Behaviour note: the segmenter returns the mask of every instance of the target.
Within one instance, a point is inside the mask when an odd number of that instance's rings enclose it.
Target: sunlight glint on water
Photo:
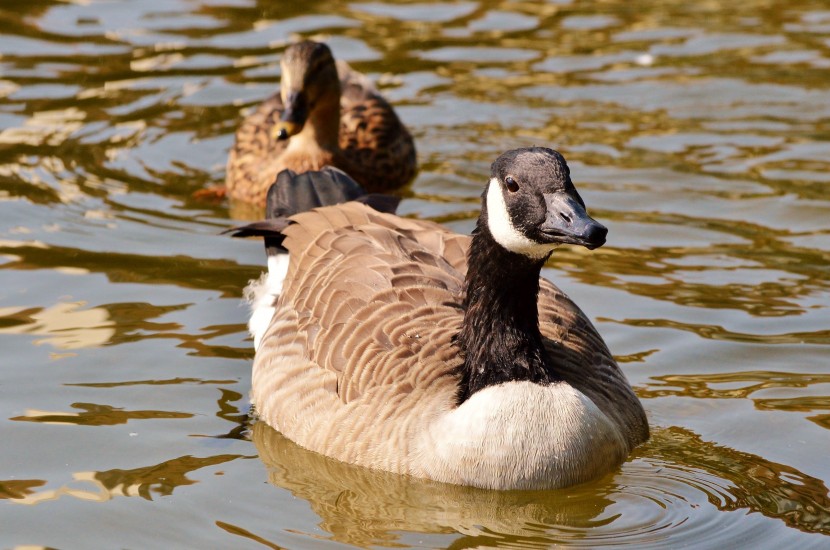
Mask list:
[[[44,2],[12,3],[0,12],[0,363],[0,498],[2,547],[30,545],[95,548],[128,547],[536,547],[565,546],[821,548],[830,534],[830,379],[829,366],[830,165],[830,13],[813,2],[692,3],[567,2],[273,2],[246,0]],[[304,451],[262,424],[246,424],[252,343],[247,338],[240,290],[265,265],[260,242],[233,242],[217,234],[238,219],[260,216],[243,205],[199,202],[192,192],[223,181],[226,155],[239,119],[279,85],[279,54],[295,36],[325,39],[336,55],[377,80],[417,139],[421,171],[402,202],[403,214],[437,220],[463,233],[471,230],[490,161],[505,149],[534,143],[562,150],[591,213],[610,228],[608,245],[592,252],[567,247],[557,251],[544,273],[567,291],[595,322],[644,402],[654,435],[615,475],[566,491],[495,493],[429,483],[353,468]]]

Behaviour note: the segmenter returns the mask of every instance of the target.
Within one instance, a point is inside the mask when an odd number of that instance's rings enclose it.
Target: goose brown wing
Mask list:
[[[545,340],[545,347],[557,371],[567,382],[590,398],[607,416],[615,421],[628,435],[628,440],[633,446],[648,439],[648,424],[638,400],[602,338],[588,318],[574,302],[557,287],[545,279],[540,279],[539,310],[540,329]]]
[[[455,384],[452,373],[459,363],[458,354],[451,340],[460,325],[462,316],[458,307],[464,276],[443,257],[455,257],[465,245],[465,238],[447,231],[432,223],[403,219],[379,213],[360,204],[349,204],[320,209],[293,217],[294,224],[286,229],[284,246],[293,254],[276,315],[284,308],[296,313],[296,326],[283,326],[281,330],[293,333],[312,366],[336,375],[336,392],[341,402],[350,403],[369,392],[382,392],[391,400],[447,377],[444,383]]]

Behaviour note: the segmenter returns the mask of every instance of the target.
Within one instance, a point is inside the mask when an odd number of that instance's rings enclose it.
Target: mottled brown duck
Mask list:
[[[417,171],[415,147],[411,136],[390,105],[380,94],[367,77],[351,69],[345,62],[335,60],[326,44],[304,41],[288,46],[281,59],[281,85],[277,93],[263,102],[240,126],[229,154],[226,175],[226,189],[230,197],[250,203],[264,204],[267,190],[279,172],[289,169],[299,173],[332,165],[345,171],[370,192],[390,191],[407,184]]]
[[[303,447],[351,464],[457,484],[496,489],[541,489],[565,487],[590,480],[615,470],[650,433],[641,403],[587,316],[557,287],[539,275],[553,249],[563,243],[595,248],[604,244],[607,230],[588,215],[561,154],[547,148],[511,150],[495,160],[482,199],[481,213],[472,237],[456,234],[434,223],[397,217],[355,202],[317,208],[289,218],[272,218],[271,249],[268,272],[246,290],[253,309],[249,325],[255,344],[251,397],[258,417]]]

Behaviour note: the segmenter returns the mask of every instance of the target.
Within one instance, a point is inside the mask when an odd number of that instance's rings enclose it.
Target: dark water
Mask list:
[[[813,1],[686,2],[560,1],[375,2],[211,0],[47,1],[0,1],[0,530],[1,547],[112,548],[521,547],[568,546],[818,548],[830,545],[830,125],[830,5]],[[280,51],[297,35],[328,40],[335,53],[378,81],[416,137],[421,171],[403,203],[403,212],[470,231],[490,161],[504,149],[531,144],[553,145],[568,157],[574,179],[592,212],[610,227],[609,244],[595,251],[559,249],[546,271],[591,315],[641,396],[653,426],[653,439],[614,475],[565,492],[497,493],[413,481],[345,466],[300,450],[263,425],[245,426],[252,345],[245,335],[241,288],[263,265],[261,244],[216,235],[236,219],[254,215],[237,205],[199,203],[191,193],[223,179],[226,154],[240,116],[277,87]]]

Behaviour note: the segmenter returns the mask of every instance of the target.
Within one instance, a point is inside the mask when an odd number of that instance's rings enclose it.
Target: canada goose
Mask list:
[[[284,169],[300,172],[319,170],[327,165],[334,165],[346,171],[369,191],[386,191],[405,185],[413,178],[416,168],[416,158],[413,140],[393,109],[365,76],[353,70],[343,61],[336,62],[326,44],[303,40],[287,48],[281,59],[281,84],[279,92],[266,100],[240,126],[229,154],[226,175],[227,193],[233,198],[252,203],[264,203],[267,190],[278,173]]]
[[[587,215],[583,201],[572,184],[564,157],[551,149],[535,147],[506,152],[493,163],[477,225],[471,238],[454,233],[434,223],[396,217],[354,202],[307,211],[275,225],[281,233],[271,237],[289,252],[270,257],[268,273],[247,288],[253,308],[250,328],[256,344],[251,395],[258,417],[303,447],[352,464],[446,482],[495,489],[535,489],[563,487],[591,480],[619,466],[634,447],[648,439],[648,425],[642,406],[592,323],[562,291],[539,276],[542,267],[556,245],[568,242],[592,249],[604,244],[607,230]]]

